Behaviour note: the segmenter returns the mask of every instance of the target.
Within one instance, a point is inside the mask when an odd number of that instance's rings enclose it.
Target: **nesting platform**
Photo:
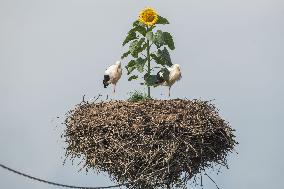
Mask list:
[[[195,100],[173,99],[175,100],[148,100],[136,102],[122,101],[92,102],[83,102],[68,112],[65,122],[66,128],[63,135],[67,143],[66,156],[72,159],[83,158],[83,167],[87,170],[93,169],[98,172],[107,172],[113,180],[119,183],[128,183],[127,188],[163,188],[171,186],[180,187],[184,187],[191,178],[206,168],[211,167],[217,164],[224,165],[228,165],[226,159],[229,152],[231,152],[237,143],[232,129],[225,120],[219,116],[218,111],[212,103],[208,101]]]

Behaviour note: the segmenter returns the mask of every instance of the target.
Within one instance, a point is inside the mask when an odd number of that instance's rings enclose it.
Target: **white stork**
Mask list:
[[[174,64],[169,68],[162,70],[157,73],[157,79],[156,84],[161,85],[168,86],[169,88],[168,95],[170,98],[170,90],[172,86],[176,81],[180,80],[182,76],[181,77],[181,73],[180,66],[178,64]]]
[[[113,91],[115,94],[115,88],[118,81],[121,77],[122,73],[121,62],[119,61],[115,61],[117,62],[113,65],[112,65],[106,69],[104,76],[103,84],[105,89],[109,84],[113,84],[114,85],[114,89]]]

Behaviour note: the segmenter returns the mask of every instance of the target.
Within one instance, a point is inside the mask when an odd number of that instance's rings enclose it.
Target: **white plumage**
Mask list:
[[[104,76],[103,84],[105,89],[109,84],[113,84],[114,86],[114,94],[115,92],[115,88],[118,81],[121,77],[122,74],[121,63],[122,62],[118,61],[113,65],[112,65],[106,69]]]
[[[180,66],[177,64],[175,64],[171,66],[173,67],[167,68],[167,71],[169,72],[161,72],[161,71],[157,73],[157,84],[158,84],[170,87],[169,88],[168,94],[170,97],[170,90],[173,84],[177,81],[181,79],[181,73]]]

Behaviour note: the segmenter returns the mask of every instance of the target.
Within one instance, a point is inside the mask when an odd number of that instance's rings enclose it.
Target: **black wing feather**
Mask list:
[[[163,75],[163,71],[162,70],[158,72],[157,75],[157,81],[156,79],[155,84],[160,84],[164,82],[165,80]]]
[[[104,77],[103,84],[105,89],[109,84],[108,81],[110,80],[110,76],[108,75],[104,75]]]

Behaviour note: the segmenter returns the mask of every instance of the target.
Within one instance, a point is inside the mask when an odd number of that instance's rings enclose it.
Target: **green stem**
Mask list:
[[[151,72],[150,57],[150,46],[148,38],[147,40],[147,56],[146,54],[147,58],[148,66],[147,64],[148,69],[147,72],[149,77]],[[151,98],[150,87],[149,85],[148,88],[148,98]],[[148,33],[149,29],[147,26],[147,31]]]

